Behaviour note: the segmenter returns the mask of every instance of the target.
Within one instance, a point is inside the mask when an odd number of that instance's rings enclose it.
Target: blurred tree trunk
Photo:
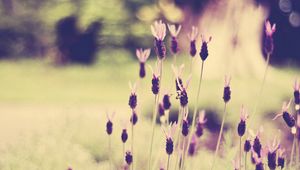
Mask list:
[[[13,1],[11,0],[2,0],[3,9],[6,16],[7,15],[13,15],[14,11],[13,8],[14,10],[13,5]]]

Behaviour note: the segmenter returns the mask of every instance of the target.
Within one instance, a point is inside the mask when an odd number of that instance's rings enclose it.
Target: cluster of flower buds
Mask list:
[[[296,110],[299,110],[300,109],[299,104],[300,106],[300,93],[299,88],[300,90],[300,85],[298,81],[299,80],[295,80],[294,89],[294,102],[296,106],[296,108],[295,106]]]
[[[291,101],[287,104],[288,103],[284,102],[282,107],[282,111],[279,115],[278,113],[273,120],[274,120],[280,116],[282,116],[284,120],[288,127],[293,128],[295,125],[295,119],[288,111]]]
[[[191,139],[191,141],[189,145],[188,152],[189,156],[194,156],[196,154],[197,146],[197,139],[196,135],[193,135]]]

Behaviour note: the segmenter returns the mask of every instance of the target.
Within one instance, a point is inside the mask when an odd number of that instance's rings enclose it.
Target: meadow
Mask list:
[[[151,128],[151,117],[154,98],[151,92],[151,71],[147,68],[146,79],[138,80],[138,63],[127,54],[121,51],[109,54],[103,53],[98,63],[91,67],[77,66],[58,67],[51,64],[47,61],[33,60],[7,61],[1,61],[0,66],[1,87],[0,100],[0,124],[1,128],[0,139],[0,169],[6,170],[10,169],[19,170],[28,169],[32,170],[37,169],[66,169],[70,166],[74,169],[109,169],[108,153],[112,154],[113,169],[119,169],[123,164],[120,120],[130,117],[131,112],[128,106],[128,99],[130,92],[128,81],[139,80],[137,93],[139,97],[138,108],[139,121],[135,127],[136,131],[135,138],[136,169],[142,169],[147,163],[148,158],[144,148],[148,148]],[[284,146],[291,146],[291,140],[288,134],[289,130],[281,119],[274,121],[270,120],[281,110],[282,102],[290,99],[293,93],[293,83],[300,70],[289,68],[278,68],[270,67],[257,116],[253,124],[253,129],[257,130],[261,124],[265,130],[263,137],[264,142],[273,138],[280,128],[280,135]],[[242,74],[232,75],[232,99],[228,105],[228,116],[226,121],[223,148],[224,157],[217,159],[216,169],[220,169],[224,166],[228,169],[233,169],[232,161],[238,150],[238,137],[236,133],[236,128],[239,121],[239,115],[241,104],[250,110],[253,108],[262,79],[262,74],[254,74],[250,70]],[[224,75],[213,71],[219,69],[209,61],[203,77],[203,89],[199,101],[199,109],[204,109],[209,111],[214,119],[220,124],[223,105],[222,99]],[[204,135],[201,139],[199,153],[190,159],[194,160],[192,164],[188,164],[188,169],[208,169],[212,160],[217,130],[205,130]],[[158,167],[165,154],[165,138],[159,122],[156,126],[156,136],[154,140],[153,165]],[[189,108],[193,106],[194,96],[196,90],[200,59],[196,57],[194,61],[192,81],[188,91],[190,98]],[[114,130],[112,137],[112,150],[108,151],[108,138],[105,130],[107,112],[116,112]],[[171,59],[167,59],[165,63],[165,69],[162,89],[166,89],[172,82]],[[172,109],[171,114],[177,115],[178,101],[175,94],[171,97]],[[189,65],[190,61],[187,56],[178,56],[178,62]],[[150,59],[149,64],[153,65],[155,61]],[[186,71],[183,77],[187,77],[189,71]],[[127,143],[129,149],[130,137]],[[176,161],[174,156],[170,161]]]

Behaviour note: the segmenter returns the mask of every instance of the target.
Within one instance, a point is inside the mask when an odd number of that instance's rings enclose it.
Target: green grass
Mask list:
[[[0,102],[0,170],[37,169],[66,169],[69,165],[75,169],[108,169],[107,136],[105,132],[106,112],[116,111],[114,132],[112,136],[113,146],[113,162],[116,167],[120,167],[122,163],[122,149],[120,137],[120,119],[128,118],[130,114],[127,102],[130,91],[127,83],[138,79],[138,64],[127,58],[128,54],[120,55],[120,51],[103,58],[95,65],[90,67],[78,66],[56,67],[44,61],[27,60],[17,61],[0,61],[0,68],[1,85]],[[225,166],[231,168],[231,161],[237,153],[238,142],[235,128],[239,119],[239,109],[243,103],[250,112],[253,107],[261,81],[262,75],[245,72],[241,74],[233,74],[231,86],[232,90],[232,99],[228,106],[228,118],[227,123],[231,129],[227,134],[224,150],[228,151],[225,158],[217,160],[217,170]],[[254,126],[256,130],[265,113],[274,113],[281,110],[282,101],[290,98],[293,92],[292,87],[294,79],[299,71],[287,68],[279,69],[272,68],[269,73]],[[139,102],[138,113],[140,117],[136,130],[135,150],[138,154],[137,167],[142,168],[147,163],[147,159],[144,148],[148,148],[151,122],[145,114],[151,114],[154,99],[150,90],[150,72],[148,68],[146,79],[139,82],[138,98]],[[218,72],[218,68],[208,62],[204,75],[204,79],[200,98],[199,109],[210,109],[220,114],[223,107],[222,95],[224,75]],[[186,165],[206,169],[208,169],[214,152],[204,147],[212,140],[213,135],[207,131],[201,142],[201,148],[197,156],[191,159],[198,160]],[[164,146],[164,138],[161,128],[157,125],[154,149],[155,162],[159,163],[159,159],[165,159]],[[197,68],[194,66],[194,73],[191,84],[188,90],[190,105],[193,105],[198,78]],[[166,61],[164,71],[163,90],[169,89],[170,83],[174,82],[171,77],[170,63]],[[264,124],[268,132],[277,132],[275,122],[268,121]],[[172,94],[172,108],[178,108],[178,100]],[[266,138],[271,139],[273,133],[266,133]],[[188,65],[189,61],[178,60]],[[171,157],[171,162],[175,162],[175,157]],[[129,137],[127,148],[131,142]],[[281,131],[287,131],[286,127]]]

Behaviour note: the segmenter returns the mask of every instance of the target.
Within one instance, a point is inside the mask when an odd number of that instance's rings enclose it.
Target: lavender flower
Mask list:
[[[107,120],[108,120],[106,124],[106,131],[108,135],[111,135],[113,131],[113,124],[112,120],[114,116],[115,113],[113,112],[112,114],[108,114],[107,112],[106,116],[107,114]]]
[[[255,136],[252,146],[253,151],[255,152],[259,159],[260,157],[261,159],[262,144],[261,146],[260,136],[263,130],[261,126],[260,128],[256,135]],[[253,133],[251,130],[249,131],[252,133]]]
[[[125,159],[126,163],[130,166],[133,161],[133,157],[130,151],[127,151],[125,155]]]
[[[252,146],[251,147],[251,143],[249,139],[245,140],[244,146],[244,150],[246,153],[250,151]]]
[[[240,121],[238,125],[238,126],[237,130],[240,137],[242,137],[244,134],[246,130],[246,121],[248,117],[248,114],[245,110],[243,106],[242,106],[241,110]]]
[[[136,55],[139,60],[140,65],[140,69],[139,74],[140,78],[144,78],[146,74],[145,67],[145,63],[148,58],[150,54],[150,49],[144,49],[146,50],[140,49],[136,49]]]
[[[189,123],[187,117],[188,119],[188,113],[184,113],[184,116],[182,122],[182,134],[185,138],[188,134],[189,132]]]
[[[177,124],[175,123],[172,124],[172,122],[168,127],[167,132],[164,128],[164,130],[166,137],[166,152],[169,156],[170,155],[173,153],[174,147],[173,136],[176,130]]]
[[[290,102],[287,104],[288,103],[284,102],[282,108],[282,113],[276,115],[273,119],[274,120],[280,116],[282,116],[284,120],[288,127],[292,128],[293,126],[294,128],[295,123],[295,119],[288,111],[291,101],[290,99]]]
[[[198,138],[202,136],[203,134],[204,125],[207,121],[207,119],[205,117],[205,111],[203,110],[199,112],[198,120],[196,124],[196,129],[195,133]]]
[[[137,114],[135,110],[132,110],[132,114],[130,120],[130,122],[134,125],[137,123],[138,119],[138,118]]]
[[[136,83],[133,85],[132,86],[130,82],[129,87],[130,85],[131,93],[129,99],[129,105],[131,109],[135,109],[137,105],[137,101],[136,88]]]
[[[262,161],[263,161],[263,158],[256,153],[253,153],[253,158],[255,162],[255,170],[264,170],[264,165]]]
[[[163,106],[165,110],[169,110],[171,106],[170,97],[170,95],[169,94],[165,94],[163,97]]]
[[[125,143],[126,143],[127,139],[128,139],[128,135],[127,130],[125,127],[122,131],[121,138],[122,142]]]
[[[294,101],[296,105],[299,105],[300,103],[300,91],[299,93],[300,86],[299,82],[296,80],[295,79],[294,90]],[[297,108],[296,110],[298,110]]]
[[[204,61],[207,59],[208,55],[208,46],[207,46],[210,41],[211,41],[212,37],[209,37],[209,38],[208,42],[202,34],[201,38],[202,36],[202,43],[201,50],[199,54],[203,62]]]
[[[160,116],[164,116],[165,115],[165,111],[162,103],[159,103],[158,108],[158,112]]]
[[[194,156],[196,152],[197,143],[197,139],[195,135],[193,135],[191,139],[191,141],[189,145],[188,152],[188,153],[190,156]]]
[[[192,25],[192,29],[191,33],[188,34],[188,37],[190,41],[190,54],[193,58],[195,56],[197,52],[196,45],[196,40],[198,36],[198,28],[197,28],[193,26]]]
[[[171,42],[171,51],[175,54],[179,51],[177,39],[177,37],[181,29],[181,25],[180,24],[176,30],[176,26],[174,25],[169,25],[168,23],[168,27],[172,38],[170,39],[172,39]]]
[[[156,70],[154,71],[150,65],[149,67],[152,72],[153,77],[152,78],[152,85],[151,89],[154,95],[157,95],[158,94],[160,89],[159,90],[159,85],[160,81],[158,68],[156,64]]]
[[[154,44],[156,53],[159,59],[164,59],[166,55],[166,48],[163,41],[166,35],[166,26],[160,19],[159,21],[155,21],[153,25],[151,25],[151,30],[152,34],[155,38],[155,42]]]
[[[273,142],[273,143],[268,145],[268,151],[267,155],[268,161],[268,166],[270,169],[271,170],[275,170],[276,168],[276,151],[278,150],[280,145],[279,141],[276,140],[276,137]]]
[[[264,46],[265,50],[267,54],[272,54],[274,47],[273,41],[273,37],[272,37],[274,33],[276,30],[276,24],[273,24],[272,27],[269,21],[266,21],[265,24],[265,34],[266,34]]]
[[[231,78],[226,76],[225,76],[225,85],[223,95],[223,99],[226,104],[231,98],[230,82]]]
[[[282,170],[284,168],[285,160],[284,154],[285,150],[280,148],[278,150],[278,155],[277,162],[278,168],[279,166]]]

